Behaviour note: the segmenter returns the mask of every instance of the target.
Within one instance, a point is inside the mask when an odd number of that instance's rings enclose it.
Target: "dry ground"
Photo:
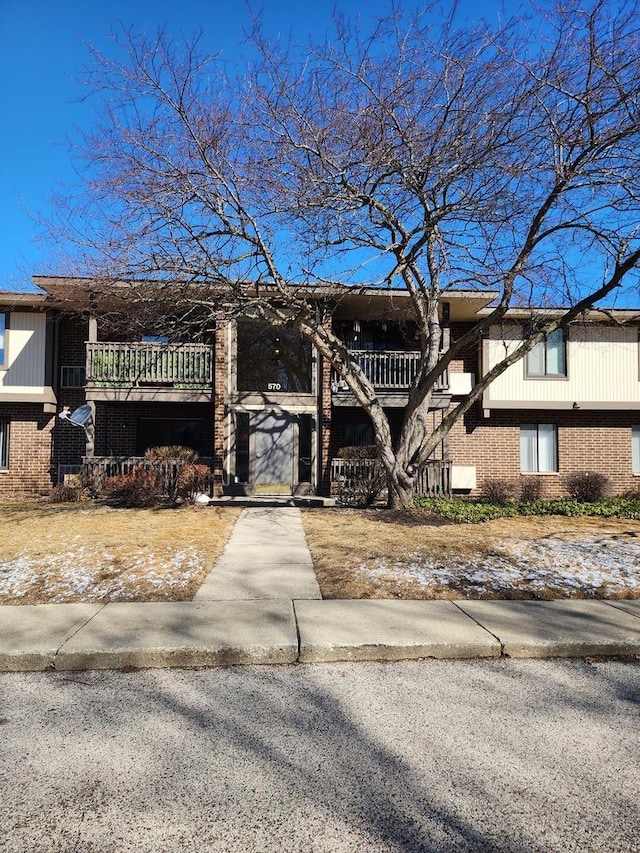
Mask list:
[[[422,511],[400,513],[383,510],[305,510],[302,518],[323,598],[407,598],[411,599],[462,598],[552,598],[573,597],[640,598],[640,521],[595,518],[533,517],[501,519],[479,524],[456,524],[436,519]]]
[[[324,598],[546,598],[579,597],[640,598],[640,521],[549,517],[502,519],[479,524],[455,524],[438,520],[422,511],[400,513],[383,510],[324,509],[303,511],[302,519]],[[225,546],[240,510],[226,507],[155,510],[114,509],[92,505],[0,504],[0,605],[82,601],[191,600]]]
[[[85,601],[137,601],[188,600],[192,598],[223,549],[240,511],[232,508],[185,508],[158,510],[115,509],[90,505],[21,503],[0,505],[0,604],[20,604]]]

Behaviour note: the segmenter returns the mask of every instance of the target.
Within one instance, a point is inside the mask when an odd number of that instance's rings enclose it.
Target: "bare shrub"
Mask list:
[[[353,506],[369,506],[374,503],[386,486],[386,476],[382,465],[379,459],[375,445],[349,446],[339,448],[336,454],[337,458],[343,460],[343,464],[337,485],[337,497],[342,504]]]
[[[169,461],[185,465],[195,464],[199,458],[199,454],[195,451],[189,448],[178,445],[173,445],[169,446],[159,446],[150,448],[144,453],[144,460],[151,463]]]
[[[64,484],[59,484],[52,488],[49,499],[51,503],[68,503],[79,502],[83,496],[83,491],[80,486]]]
[[[531,503],[540,500],[544,497],[545,488],[545,484],[544,480],[535,476],[530,477],[522,477],[520,483],[520,501],[524,503]]]
[[[158,479],[155,471],[138,465],[131,473],[106,478],[102,487],[102,491],[108,503],[115,506],[140,508],[154,506],[160,502],[161,492],[158,487]]]
[[[514,492],[514,485],[510,480],[496,478],[492,478],[485,481],[481,493],[482,499],[492,504],[503,505],[513,498]]]
[[[144,461],[154,472],[156,476],[156,486],[159,493],[166,496],[171,502],[175,502],[179,493],[179,483],[181,470],[185,466],[192,466],[196,464],[199,458],[199,453],[189,448],[177,445],[161,446],[150,448],[145,452]]]
[[[589,503],[603,499],[611,491],[611,482],[609,477],[602,473],[590,471],[576,471],[566,475],[564,479],[564,486],[570,496],[579,501]]]
[[[197,494],[204,493],[209,495],[213,480],[213,473],[208,465],[200,464],[186,465],[179,470],[177,489],[178,496],[189,500],[193,500]]]

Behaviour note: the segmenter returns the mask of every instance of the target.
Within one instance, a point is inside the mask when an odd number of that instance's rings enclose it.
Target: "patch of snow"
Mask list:
[[[476,596],[512,590],[531,595],[544,591],[561,595],[578,591],[585,595],[611,596],[640,591],[640,543],[626,538],[618,538],[570,540],[549,538],[542,540],[503,540],[493,543],[493,552],[489,555],[465,560],[458,558],[439,559],[430,555],[417,553],[409,555],[407,561],[386,562],[378,560],[371,565],[361,566],[359,571],[381,582],[407,581],[416,583],[423,588],[434,587],[447,588]]]
[[[144,549],[123,560],[106,550],[98,559],[83,546],[66,552],[35,557],[24,555],[0,563],[0,596],[23,598],[31,593],[40,593],[47,601],[60,603],[84,597],[103,601],[130,600],[138,597],[140,586],[176,590],[188,586],[192,579],[204,570],[205,564],[194,547],[168,553]]]

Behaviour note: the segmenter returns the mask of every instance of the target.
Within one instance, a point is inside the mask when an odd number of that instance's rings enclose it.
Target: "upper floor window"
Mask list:
[[[520,427],[520,439],[521,471],[525,473],[549,473],[558,471],[557,436],[557,427],[553,424],[525,424]]]
[[[258,321],[243,321],[237,323],[237,390],[241,392],[261,392],[310,393],[312,389],[312,355],[310,343],[293,330],[281,327],[276,328]]]
[[[6,339],[7,317],[6,313],[0,313],[0,367],[5,366],[6,346]]]
[[[558,329],[550,333],[527,353],[526,360],[526,373],[528,377],[566,377],[566,354],[565,335],[563,329]]]
[[[9,432],[9,418],[0,418],[0,468],[8,468],[8,454]]]
[[[635,474],[640,474],[640,425],[636,425],[632,427],[632,472]]]

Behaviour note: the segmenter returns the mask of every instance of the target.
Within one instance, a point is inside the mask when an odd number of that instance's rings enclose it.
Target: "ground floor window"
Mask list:
[[[311,483],[312,444],[312,416],[307,414],[301,414],[298,419],[298,483]]]
[[[521,471],[525,473],[541,473],[554,472],[558,471],[557,436],[557,427],[552,424],[525,424],[520,426],[520,441]]]
[[[136,454],[140,456],[144,455],[145,451],[152,447],[167,446],[173,446],[177,445],[189,448],[204,456],[208,455],[203,447],[203,425],[201,420],[150,418],[139,418],[137,424],[137,447]]]
[[[9,418],[0,418],[0,468],[8,468],[8,456],[9,434]]]
[[[236,475],[240,483],[249,483],[249,413],[239,412],[235,414],[236,424],[235,423],[236,454]]]
[[[640,425],[636,425],[632,427],[632,470],[634,474],[640,474]]]

